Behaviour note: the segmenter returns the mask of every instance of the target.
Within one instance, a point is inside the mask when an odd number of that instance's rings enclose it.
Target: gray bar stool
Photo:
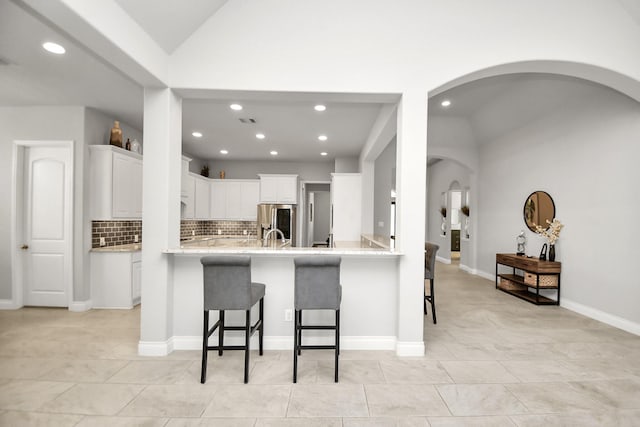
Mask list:
[[[335,349],[335,382],[338,382],[338,365],[340,326],[340,307],[342,292],[342,287],[340,283],[340,268],[341,258],[337,256],[303,256],[294,258],[295,272],[294,297],[295,318],[293,382],[297,383],[297,358],[301,353],[301,349]],[[335,345],[302,345],[302,331],[310,329],[321,330],[335,330]],[[335,310],[335,325],[302,325],[302,310]]]
[[[247,256],[208,256],[202,258],[204,282],[204,312],[201,381],[204,385],[206,378],[208,350],[218,350],[218,355],[222,356],[224,350],[245,350],[244,371],[244,383],[248,383],[249,359],[249,340],[255,331],[259,329],[259,354],[263,355],[263,328],[265,284],[251,282],[251,258]],[[244,326],[225,326],[225,310],[245,310],[246,318]],[[224,331],[237,330],[245,331],[245,344],[241,346],[224,346]],[[255,325],[251,326],[251,308],[259,301],[259,318]],[[219,319],[209,330],[209,310],[219,310]],[[208,346],[209,337],[219,327],[218,346]]]
[[[440,246],[429,242],[425,242],[425,260],[424,279],[430,281],[430,292],[427,296],[426,289],[426,282],[424,285],[424,314],[427,315],[427,302],[429,302],[431,306],[433,322],[435,324],[437,323],[436,319],[435,300],[434,278],[436,254]]]

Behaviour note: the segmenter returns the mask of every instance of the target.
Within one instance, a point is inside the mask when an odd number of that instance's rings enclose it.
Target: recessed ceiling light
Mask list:
[[[320,155],[323,156],[327,156],[328,153],[326,152],[321,152]]]
[[[278,154],[278,152],[276,151],[272,151],[269,153],[273,156],[279,155]]]
[[[46,42],[42,45],[45,50],[46,50],[52,53],[57,54],[64,54],[66,51],[64,47],[56,43],[50,42]]]
[[[231,103],[230,108],[235,111],[239,111],[243,109],[243,107],[239,104],[232,104]]]
[[[256,136],[257,139],[265,139],[265,135],[262,133],[257,133]]]
[[[447,99],[446,99],[441,102],[441,106],[445,107],[449,107],[451,105],[451,101]]]
[[[321,104],[317,104],[319,105],[315,105],[314,108],[316,111],[321,112],[326,110],[326,106]]]
[[[192,133],[192,137],[193,136],[197,138],[200,138],[204,135],[200,132],[195,131],[195,132]]]
[[[323,141],[327,141],[328,137],[325,135],[319,135],[318,138],[318,140]]]
[[[224,155],[228,154],[228,150],[222,149],[224,150],[220,150],[220,153]]]

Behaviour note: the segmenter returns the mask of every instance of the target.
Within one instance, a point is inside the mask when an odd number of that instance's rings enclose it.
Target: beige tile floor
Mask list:
[[[342,351],[340,384],[333,384],[332,352],[304,352],[300,360],[298,385],[291,384],[291,352],[269,351],[262,358],[252,355],[250,385],[242,384],[242,352],[228,352],[221,358],[211,354],[207,384],[199,385],[199,351],[175,352],[166,358],[145,358],[137,356],[139,309],[119,311],[97,310],[76,314],[62,309],[26,309],[0,312],[0,426],[254,426],[258,427],[301,426],[385,427],[390,426],[640,426],[640,338],[557,307],[537,307],[495,290],[492,282],[460,272],[455,265],[438,264],[436,275],[438,325],[425,316],[426,356],[419,358],[398,358],[391,352]]]

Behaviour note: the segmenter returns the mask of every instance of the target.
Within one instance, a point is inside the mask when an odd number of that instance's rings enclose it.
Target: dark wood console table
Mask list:
[[[537,305],[560,305],[560,282],[561,262],[542,261],[536,258],[531,258],[524,256],[520,256],[513,254],[496,254],[496,288],[522,299]],[[556,300],[540,295],[540,289],[549,290],[556,290],[557,296]],[[499,265],[507,266],[512,268],[512,274],[505,274],[499,273]]]

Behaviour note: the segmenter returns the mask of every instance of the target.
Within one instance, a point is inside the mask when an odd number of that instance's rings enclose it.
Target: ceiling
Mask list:
[[[141,129],[143,114],[143,93],[142,88],[82,48],[79,44],[49,26],[12,2],[0,0],[0,106],[52,105],[81,105],[95,108]],[[44,41],[54,41],[66,47],[66,54],[60,56],[48,53],[41,46]]]
[[[210,17],[215,14],[228,0],[188,0],[188,8],[184,1],[131,0],[114,0],[118,5],[142,27],[145,31],[166,53],[170,54],[181,44]]]
[[[221,148],[229,151],[225,159],[271,159],[270,150],[278,151],[277,160],[312,161],[355,156],[359,153],[383,104],[397,102],[397,97],[385,95],[215,92],[178,91],[183,98],[183,147],[185,152],[205,159],[222,158]],[[69,37],[11,1],[0,0],[0,106],[50,105],[82,105],[92,107],[141,130],[143,121],[143,89]],[[482,144],[562,106],[569,96],[576,96],[589,82],[566,77],[537,74],[518,74],[488,78],[455,87],[429,100],[429,115],[465,118],[469,122],[476,142]],[[224,6],[225,1],[191,0],[187,9],[182,2],[146,0],[115,0],[169,53],[190,36],[195,29]],[[63,44],[67,50],[66,55],[56,56],[45,52],[40,45],[48,40]],[[237,113],[228,108],[232,102],[240,102],[245,108]],[[312,109],[316,103],[325,103],[328,109],[320,114]],[[439,104],[445,97],[453,101],[450,107],[444,108]],[[239,118],[254,118],[255,124],[240,123]],[[194,131],[202,132],[204,136],[198,140],[190,134]],[[260,131],[267,137],[260,142],[254,135]],[[327,142],[317,141],[320,134],[328,135]],[[322,151],[329,153],[326,157],[319,156]]]
[[[254,160],[275,157],[279,160],[290,161],[319,161],[343,157],[358,157],[383,104],[378,103],[328,102],[320,95],[304,100],[249,100],[237,101],[244,107],[240,112],[230,109],[231,100],[183,100],[183,151],[201,158],[212,159]],[[326,105],[326,111],[316,112],[314,106],[319,103]],[[196,130],[204,135],[200,139],[191,135]],[[326,135],[327,141],[317,140],[320,135]],[[255,138],[258,133],[264,134],[264,139]],[[227,156],[220,153],[221,149],[228,150]],[[270,152],[276,150],[278,155],[273,157]],[[326,152],[327,156],[321,156],[320,152]]]

